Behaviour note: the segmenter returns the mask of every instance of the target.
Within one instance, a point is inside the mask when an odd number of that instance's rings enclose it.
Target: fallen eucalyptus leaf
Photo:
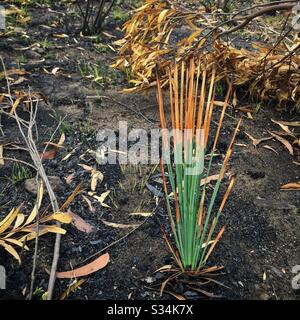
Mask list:
[[[287,125],[282,123],[283,122],[273,120],[272,118],[271,120],[272,122],[279,125],[285,132],[292,136],[294,136],[294,134],[292,133]]]
[[[110,191],[109,189],[108,191],[107,191],[103,193],[99,196],[95,195],[94,192],[89,192],[88,194],[91,196],[100,203],[103,207],[110,208],[110,206],[104,203],[105,200],[108,195],[109,195]]]
[[[78,215],[74,213],[69,209],[68,212],[71,215],[72,219],[72,224],[80,231],[87,233],[88,234],[97,231],[97,228],[93,226],[87,222],[79,216]]]
[[[281,186],[281,189],[284,190],[300,190],[300,182],[291,182],[293,183],[289,183]]]
[[[117,228],[122,228],[120,229],[129,228],[135,228],[139,225],[137,224],[123,224],[110,222],[102,219],[102,222],[106,225],[110,227]]]
[[[61,279],[64,278],[75,278],[85,276],[95,272],[103,268],[109,263],[110,257],[108,253],[102,255],[90,263],[86,265],[76,269],[68,271],[62,272],[58,272],[56,273],[56,277]]]
[[[91,190],[94,191],[95,191],[98,183],[99,182],[101,183],[103,181],[104,177],[102,173],[100,171],[96,170],[92,170],[91,176],[92,174],[91,183]]]
[[[291,144],[284,138],[274,133],[270,132],[270,134],[285,146],[288,150],[291,155],[293,155],[293,148]]]
[[[136,212],[128,214],[131,216],[137,216],[148,217],[152,215],[154,213],[150,212]]]
[[[4,148],[2,144],[0,146],[0,166],[3,166],[4,164],[3,154]]]
[[[268,145],[264,145],[263,148],[270,150],[277,154],[279,153],[275,150],[275,149]]]
[[[262,142],[265,141],[272,139],[272,137],[266,137],[258,139],[255,138],[246,132],[245,133],[252,141],[252,143],[254,146],[255,147]]]

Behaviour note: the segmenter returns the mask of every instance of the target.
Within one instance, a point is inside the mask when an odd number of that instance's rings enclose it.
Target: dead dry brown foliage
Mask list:
[[[173,67],[175,61],[188,60],[191,55],[195,56],[210,74],[215,65],[217,69],[218,80],[228,80],[235,86],[248,86],[251,94],[263,100],[275,99],[281,104],[292,103],[300,107],[300,88],[299,84],[300,78],[300,58],[298,54],[300,46],[300,39],[296,33],[287,43],[285,36],[275,45],[271,44],[251,43],[252,49],[239,49],[227,43],[219,37],[220,33],[205,14],[205,7],[194,12],[162,0],[146,0],[143,6],[137,9],[130,20],[123,25],[124,38],[115,42],[115,45],[119,46],[119,56],[113,66],[131,73],[132,87],[124,91],[136,91],[146,89],[156,84],[155,71],[158,67],[163,87],[168,81],[168,69]]]

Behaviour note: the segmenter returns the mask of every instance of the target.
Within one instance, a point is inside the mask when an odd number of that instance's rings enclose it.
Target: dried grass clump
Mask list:
[[[156,84],[155,70],[158,65],[162,86],[168,82],[168,68],[174,68],[174,61],[186,61],[193,55],[207,71],[207,77],[211,76],[214,67],[216,68],[217,80],[224,79],[230,79],[234,86],[248,86],[251,94],[264,100],[276,99],[280,104],[293,103],[300,108],[300,59],[298,54],[300,47],[300,39],[297,35],[287,43],[284,36],[276,45],[264,45],[256,43],[251,44],[254,50],[238,49],[224,42],[219,36],[218,29],[214,29],[213,25],[205,15],[205,8],[201,6],[197,12],[192,12],[168,1],[162,0],[146,0],[144,5],[137,9],[131,19],[125,23],[123,29],[125,33],[124,38],[114,43],[120,46],[119,56],[113,66],[120,69],[129,71],[132,77],[130,81],[133,87],[124,91],[131,91],[144,90]]]

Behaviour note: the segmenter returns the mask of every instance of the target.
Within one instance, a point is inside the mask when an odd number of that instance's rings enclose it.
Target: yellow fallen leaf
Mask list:
[[[258,139],[255,138],[248,133],[247,132],[243,132],[251,139],[254,146],[255,147],[262,142],[265,141],[272,139],[272,137],[266,137]]]
[[[293,145],[297,145],[300,146],[300,139],[296,139],[293,141]]]
[[[39,190],[38,198],[38,202],[35,205],[32,211],[28,217],[24,225],[25,226],[30,224],[36,217],[38,213],[38,211],[41,205],[43,197],[43,183],[41,180],[40,183],[38,190]]]
[[[4,148],[2,144],[0,146],[0,166],[3,166],[4,164],[3,154]]]
[[[62,133],[58,142],[59,143],[54,143],[50,141],[45,143],[48,147],[49,145],[53,146],[57,148],[62,148],[65,141],[65,135],[66,134]]]
[[[18,253],[17,252],[12,246],[1,240],[0,241],[0,245],[16,259],[19,263],[20,265],[21,263],[21,259]]]
[[[274,133],[270,132],[270,134],[285,146],[288,150],[291,155],[293,155],[293,148],[291,144],[284,138]]]
[[[65,141],[65,137],[66,139],[65,134],[66,133],[62,133],[59,140],[57,144],[58,146],[62,147]]]
[[[285,132],[292,136],[294,136],[294,135],[290,130],[288,126],[288,125],[285,124],[279,121],[274,121],[276,120],[271,119],[272,122],[279,125]]]
[[[80,166],[85,170],[89,172],[92,172],[93,169],[94,171],[93,167],[83,164],[77,164]]]
[[[267,277],[267,275],[265,271],[264,270],[263,277],[263,281],[266,281]]]
[[[17,98],[14,102],[12,108],[10,112],[10,114],[13,114],[15,111],[21,100],[19,99],[21,98]]]
[[[97,184],[99,182],[101,183],[102,182],[104,178],[103,174],[99,171],[95,170],[92,170],[91,186],[91,190],[94,191],[96,190]]]
[[[247,117],[252,120],[253,120],[253,117],[251,113],[249,112],[247,112]]]
[[[72,193],[67,199],[64,204],[60,207],[60,211],[65,211],[67,209],[70,204],[79,193],[80,193],[81,189],[81,185],[79,184]]]
[[[128,214],[131,216],[137,216],[148,217],[152,215],[154,213],[150,212],[136,212]]]
[[[56,38],[67,38],[70,37],[66,34],[53,34],[53,37]]]
[[[61,69],[58,67],[56,67],[52,69],[51,73],[54,75],[58,74],[56,73]]]
[[[279,153],[275,150],[275,149],[268,145],[264,145],[263,148],[270,150],[277,154]]]
[[[116,36],[111,34],[107,32],[102,31],[102,34],[108,37],[109,38],[116,38]]]
[[[14,229],[19,228],[17,227],[21,226],[25,219],[25,215],[21,213],[19,213],[17,217],[15,222]]]
[[[75,152],[77,148],[78,147],[75,148],[69,153],[64,157],[63,156],[62,161],[65,161],[69,159]]]
[[[109,195],[110,191],[109,189],[108,191],[107,191],[103,193],[99,196],[95,195],[94,192],[89,192],[88,194],[98,201],[99,203],[100,201],[100,204],[104,207],[110,208],[110,206],[104,203],[105,200],[108,195]]]
[[[95,209],[92,204],[91,201],[86,197],[87,196],[81,195],[82,197],[88,205],[89,209],[92,213],[95,213]]]
[[[16,239],[10,238],[5,238],[4,241],[7,242],[11,243],[25,249],[25,250],[29,250],[28,246],[24,245],[24,243]]]
[[[0,234],[6,231],[11,225],[13,221],[14,221],[18,214],[20,209],[20,205],[17,209],[13,208],[10,212],[0,223]]]
[[[39,236],[41,236],[48,233],[62,234],[62,235],[66,234],[66,230],[63,229],[54,225],[43,225],[39,227]],[[29,241],[35,239],[37,235],[36,231],[36,225],[31,226],[33,227],[29,227],[22,229],[22,231],[27,232],[29,233],[25,235],[18,239],[20,241]]]
[[[67,212],[66,213],[60,212],[56,212],[58,213],[53,214],[48,217],[46,221],[49,221],[54,220],[58,221],[62,223],[68,224],[72,222],[72,216],[71,214]]]
[[[300,126],[300,121],[278,121],[271,119],[271,121],[275,122],[273,123],[281,124],[287,126],[296,126],[294,127]]]
[[[165,265],[156,270],[155,271],[154,273],[160,272],[169,271],[171,270],[173,266],[171,265]]]
[[[102,219],[102,222],[106,225],[110,227],[117,228],[122,228],[120,229],[129,228],[135,228],[139,225],[137,224],[127,224],[115,223],[107,221]]]

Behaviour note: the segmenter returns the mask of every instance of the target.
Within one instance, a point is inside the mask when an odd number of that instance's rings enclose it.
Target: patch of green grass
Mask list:
[[[13,165],[11,180],[13,184],[16,184],[24,181],[24,180],[32,178],[32,172],[26,167],[17,163]]]
[[[53,0],[10,0],[9,3],[20,6],[28,6],[45,5],[49,5],[55,1]]]
[[[40,41],[40,44],[41,48],[46,49],[48,49],[52,44],[53,46],[53,42],[49,41],[46,37],[44,40]]]
[[[28,11],[29,6],[34,6],[49,5],[55,1],[51,0],[11,0],[6,2],[11,6],[8,8],[16,12],[12,13],[14,14],[9,14],[6,18],[7,28],[5,29],[13,28],[18,26],[23,25],[30,21],[30,17]]]
[[[118,6],[112,11],[112,15],[111,13],[113,19],[121,21],[122,23],[126,22],[129,18],[130,16],[129,12],[125,10]]]
[[[18,68],[20,69],[24,68],[22,67],[27,64],[28,60],[24,55],[21,55],[18,59]]]
[[[72,128],[71,124],[66,121],[62,121],[59,129],[60,133],[71,134],[72,132]]]
[[[118,76],[117,72],[113,69],[109,69],[103,62],[97,61],[99,62],[94,63],[78,64],[78,69],[80,74],[82,78],[90,79],[100,85],[105,85],[114,83]]]
[[[24,25],[30,21],[30,17],[28,14],[27,6],[23,5],[19,6],[12,6],[9,8],[11,11],[11,13],[6,16],[6,29],[10,28],[13,29],[16,27],[18,27]]]
[[[216,94],[219,96],[223,97],[224,95],[224,87],[222,83],[220,82],[219,81],[216,85]]]
[[[89,118],[87,118],[87,120],[80,122],[78,126],[79,138],[82,143],[86,143],[94,137],[96,130],[93,126],[93,123],[91,119]]]
[[[258,102],[255,107],[254,112],[256,113],[260,111],[262,106],[262,102]]]
[[[133,192],[137,191],[142,193],[145,188],[147,182],[157,169],[158,165],[148,166],[150,165],[132,164],[120,164],[120,169],[123,176],[124,174],[124,179],[127,180],[122,183],[122,181],[119,181],[119,186],[124,190],[129,190]]]
[[[135,8],[137,8],[141,6],[143,2],[143,0],[127,0],[126,3],[131,6]],[[124,0],[121,0],[117,2],[117,4],[121,4],[124,3]]]
[[[85,136],[90,136],[94,133],[95,129],[93,128],[92,121],[91,119],[87,119],[87,120],[82,122],[79,127],[80,133]]]
[[[66,135],[70,135],[73,131],[71,124],[67,121],[66,121],[64,117],[63,117],[55,111],[52,116],[56,120],[59,125],[60,123],[59,130],[60,134],[65,133]]]
[[[82,64],[84,65],[78,64],[78,66],[77,67],[81,77],[84,77],[82,78],[89,76],[89,71],[88,64]]]
[[[67,12],[68,16],[76,18],[81,18],[81,14],[80,11],[79,11],[74,8],[69,8],[71,7],[67,8]]]
[[[93,41],[91,42],[98,44],[102,43],[103,39],[101,35],[99,33],[98,35],[87,37]]]
[[[263,19],[266,24],[266,25],[275,27],[280,26],[281,22],[282,18],[283,20],[283,15],[279,14],[277,14],[273,16],[271,15],[267,15],[263,16]]]
[[[122,70],[121,71],[124,77],[124,80],[128,83],[126,84],[130,87],[132,87],[135,85],[130,81],[134,79],[134,75],[131,68],[124,68],[126,69]]]
[[[206,7],[208,9],[212,11],[216,9],[219,9],[224,11],[225,12],[229,12],[233,11],[236,7],[238,3],[234,0],[201,0],[200,3]]]
[[[107,45],[103,44],[99,43],[101,44],[96,44],[95,47],[97,52],[100,53],[107,53],[109,49]]]
[[[33,293],[33,296],[40,300],[46,300],[46,297],[47,293],[43,288],[39,287],[37,287]]]
[[[91,117],[88,115],[93,115],[93,104],[91,103],[89,103],[89,107],[88,114],[85,120],[83,120],[79,122],[77,127],[75,128],[77,129],[79,134],[79,138],[82,143],[86,143],[90,140],[95,138],[96,130],[93,125],[93,121]]]

